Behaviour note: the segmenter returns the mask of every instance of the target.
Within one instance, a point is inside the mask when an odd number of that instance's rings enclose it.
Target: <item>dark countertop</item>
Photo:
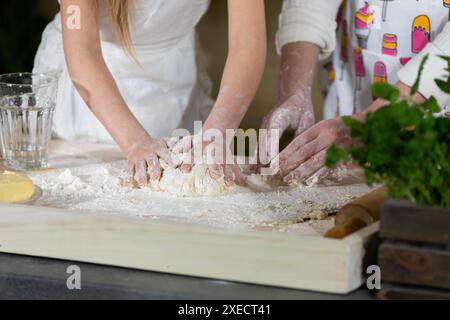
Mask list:
[[[244,299],[257,300],[271,300],[284,299],[289,300],[344,299],[375,299],[369,291],[362,288],[348,295],[336,295],[255,285],[190,277],[89,264],[58,260],[6,254],[0,254],[0,299],[181,299],[194,300],[209,299],[240,300]],[[70,265],[78,265],[81,270],[81,291],[71,291],[67,289],[66,282],[69,275],[65,272]]]

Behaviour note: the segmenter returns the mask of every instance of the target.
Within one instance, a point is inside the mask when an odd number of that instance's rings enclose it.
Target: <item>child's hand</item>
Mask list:
[[[166,141],[164,140],[155,139],[147,135],[134,143],[129,150],[127,155],[128,163],[128,172],[123,184],[127,186],[132,186],[135,180],[140,187],[143,188],[148,184],[148,177],[147,173],[149,173],[151,181],[157,181],[161,178],[162,170],[159,160],[160,158],[167,162],[167,164],[173,167],[177,166],[177,157],[171,153]]]
[[[218,179],[223,176],[226,184],[230,187],[234,183],[242,186],[246,185],[246,179],[240,168],[235,162],[235,158],[228,147],[218,142],[205,141],[198,135],[194,136],[189,136],[182,139],[173,147],[172,152],[181,156],[182,163],[181,167],[181,171],[187,173],[191,171],[193,165],[201,163],[205,163],[208,165],[209,173],[213,179]]]

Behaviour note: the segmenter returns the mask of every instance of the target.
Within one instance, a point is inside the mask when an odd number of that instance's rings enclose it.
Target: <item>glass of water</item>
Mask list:
[[[16,159],[10,158],[12,150],[11,145],[7,146],[3,143],[14,141],[24,141],[24,134],[31,134],[31,131],[22,131],[15,127],[11,119],[21,119],[23,127],[27,126],[25,121],[35,121],[33,116],[38,114],[48,118],[47,113],[49,113],[50,124],[47,125],[51,128],[51,122],[53,115],[52,107],[48,107],[56,102],[56,98],[57,84],[58,80],[56,74],[26,73],[9,73],[0,75],[0,99],[4,98],[4,106],[1,111],[0,136],[0,159],[5,159],[8,166],[26,170],[35,167],[39,167],[39,161],[43,166],[47,162],[46,156],[40,161],[37,160],[40,156],[36,156],[35,164],[26,160],[20,158]],[[33,129],[33,123],[30,122],[29,129]],[[32,150],[34,148],[31,144],[28,149]],[[21,149],[27,149],[23,143]],[[29,95],[22,98],[16,97],[25,95]],[[7,150],[9,155],[7,160],[6,158]],[[40,108],[45,110],[38,112]],[[3,132],[8,133],[5,137]],[[20,156],[16,152],[16,156]],[[15,103],[20,105],[14,105]]]
[[[53,114],[55,106],[54,99],[50,97],[33,93],[26,93],[24,94],[0,97],[0,138],[4,153],[4,163],[7,168],[18,171],[23,171],[47,167],[48,158],[48,149],[51,137]]]
[[[57,77],[51,74],[27,73],[12,73],[0,75],[0,97],[5,96],[11,96],[32,93],[42,96],[46,96],[51,98],[56,99],[57,83]]]

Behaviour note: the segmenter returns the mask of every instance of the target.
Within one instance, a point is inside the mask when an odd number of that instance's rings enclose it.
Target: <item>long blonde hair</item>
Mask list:
[[[113,24],[115,29],[116,35],[124,50],[136,63],[137,59],[134,52],[132,43],[131,36],[129,21],[129,10],[132,0],[108,0],[108,4]]]

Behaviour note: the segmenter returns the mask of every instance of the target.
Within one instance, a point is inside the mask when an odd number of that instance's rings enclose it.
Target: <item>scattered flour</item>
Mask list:
[[[122,214],[140,217],[205,225],[214,227],[237,230],[260,229],[268,229],[286,232],[304,229],[306,234],[317,235],[309,225],[300,222],[313,219],[323,219],[352,199],[369,191],[369,188],[362,184],[355,184],[344,186],[306,187],[283,187],[273,188],[273,181],[259,176],[249,176],[249,187],[233,187],[225,191],[220,184],[211,188],[204,189],[209,182],[205,181],[203,169],[189,177],[175,178],[180,184],[174,188],[173,177],[166,176],[157,187],[168,192],[154,192],[155,185],[144,190],[122,188],[122,179],[126,165],[124,161],[107,164],[93,165],[59,171],[32,174],[31,178],[43,191],[43,196],[34,205],[60,208],[87,213]],[[200,191],[210,196],[185,196],[192,193],[193,184],[197,195]],[[197,178],[200,173],[203,178]],[[184,197],[177,196],[182,193]]]

